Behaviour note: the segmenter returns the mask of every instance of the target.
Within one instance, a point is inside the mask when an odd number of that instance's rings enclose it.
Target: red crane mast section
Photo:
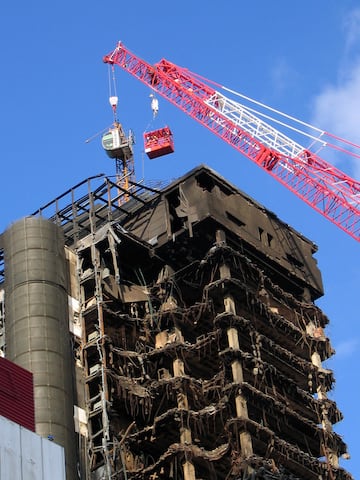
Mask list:
[[[104,57],[104,62],[112,65],[116,64],[189,115],[255,163],[313,208],[356,240],[360,242],[360,183],[321,158],[316,154],[298,144],[254,115],[240,104],[226,97],[207,84],[205,79],[164,59],[154,65],[149,64],[128,50],[120,41],[114,51]]]

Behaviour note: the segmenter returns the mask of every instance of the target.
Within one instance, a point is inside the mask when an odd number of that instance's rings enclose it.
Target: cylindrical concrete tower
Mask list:
[[[73,366],[71,355],[68,316],[67,280],[63,233],[59,227],[50,221],[37,217],[29,217],[16,222],[4,232],[4,247],[6,272],[5,285],[6,331],[6,356],[10,360],[32,372],[34,380],[35,412],[36,432],[45,437],[51,436],[57,444],[64,446],[67,465],[67,480],[76,479],[75,457],[76,449],[73,415]]]

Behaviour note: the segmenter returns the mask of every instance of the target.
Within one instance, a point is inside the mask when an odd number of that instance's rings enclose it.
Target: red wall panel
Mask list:
[[[35,428],[34,398],[33,379],[32,373],[15,364],[4,358],[0,358],[0,415],[34,432]]]

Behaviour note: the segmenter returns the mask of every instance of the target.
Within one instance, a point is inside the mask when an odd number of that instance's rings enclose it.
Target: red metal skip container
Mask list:
[[[174,152],[174,147],[173,136],[170,128],[166,126],[166,127],[156,130],[149,132],[144,132],[144,148],[145,152],[148,156],[151,159],[166,155]]]

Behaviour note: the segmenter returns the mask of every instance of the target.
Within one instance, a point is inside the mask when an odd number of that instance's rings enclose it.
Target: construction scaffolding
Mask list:
[[[333,372],[323,367],[323,362],[334,353],[325,331],[329,318],[313,303],[323,293],[320,273],[314,257],[316,246],[208,168],[201,166],[159,191],[133,182],[130,197],[125,203],[118,198],[130,192],[119,189],[119,183],[101,176],[83,182],[35,213],[53,221],[63,230],[68,269],[69,313],[76,383],[75,429],[78,435],[80,477],[87,480],[116,479],[135,480],[158,479],[201,480],[229,479],[349,480],[353,478],[339,464],[339,458],[347,453],[347,447],[333,427],[342,417],[334,401],[326,395],[334,384]]]

